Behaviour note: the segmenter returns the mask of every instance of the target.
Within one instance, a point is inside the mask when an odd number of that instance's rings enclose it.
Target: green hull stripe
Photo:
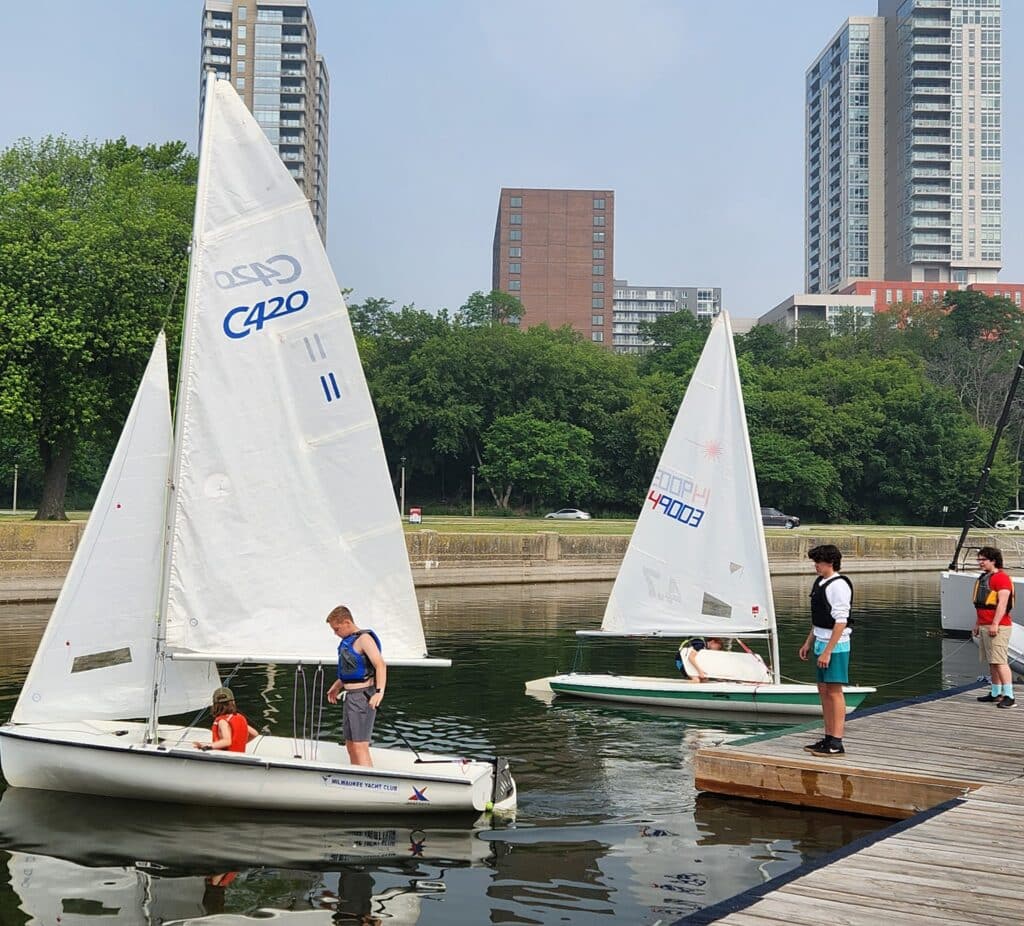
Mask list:
[[[728,702],[763,706],[769,704],[795,704],[802,705],[819,703],[819,696],[816,690],[805,693],[747,693],[743,692],[708,694],[698,690],[690,691],[667,691],[595,686],[556,682],[551,682],[550,686],[555,693],[576,694],[581,696],[596,695],[615,697],[643,697],[672,702],[702,701],[717,702]],[[848,706],[856,707],[867,697],[865,693],[848,695],[846,699]]]

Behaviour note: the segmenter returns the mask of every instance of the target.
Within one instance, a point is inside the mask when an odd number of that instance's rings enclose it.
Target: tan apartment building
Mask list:
[[[590,340],[612,349],[614,285],[614,192],[610,190],[568,190],[505,188],[501,189],[493,245],[492,288],[518,297],[525,308],[521,326],[525,328],[545,323],[552,327],[569,325]]]
[[[230,80],[307,197],[322,239],[326,240],[328,195],[329,75],[323,58],[316,52],[316,28],[307,0],[205,0],[203,8],[200,95],[200,128],[202,124],[204,74],[212,69],[220,79]]]

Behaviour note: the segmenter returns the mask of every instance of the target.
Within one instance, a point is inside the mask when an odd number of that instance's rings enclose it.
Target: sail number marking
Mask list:
[[[302,267],[298,260],[288,254],[279,254],[267,258],[263,261],[255,261],[250,263],[237,265],[228,270],[216,270],[213,275],[217,286],[224,290],[261,282],[264,286],[281,285],[291,283],[301,277]]]
[[[683,502],[666,494],[659,493],[652,489],[649,493],[647,499],[651,504],[653,510],[661,509],[662,513],[684,525],[695,528],[699,526],[705,514],[705,510]]]
[[[258,302],[251,306],[245,305],[233,307],[225,316],[223,322],[224,333],[231,339],[240,339],[246,337],[254,330],[260,331],[267,322],[300,311],[306,307],[309,301],[308,292],[304,290],[295,290],[286,297],[276,296]]]

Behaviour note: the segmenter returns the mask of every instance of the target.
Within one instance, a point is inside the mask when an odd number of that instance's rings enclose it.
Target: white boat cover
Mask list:
[[[335,605],[348,604],[358,625],[376,630],[389,660],[420,660],[426,650],[400,518],[377,423],[345,305],[304,196],[261,129],[228,82],[208,78],[194,237],[177,406],[166,636],[168,648],[207,654],[232,653],[272,659],[334,652],[336,644],[324,619]]]
[[[16,723],[147,717],[151,706],[168,472],[171,447],[171,422],[165,342],[162,333],[157,341],[69,571],[11,718]],[[163,678],[162,707],[170,715],[205,705],[218,682],[209,665],[169,666]]]
[[[774,629],[775,618],[764,535],[732,333],[727,313],[722,312],[714,323],[689,384],[664,449],[611,594],[602,623],[602,632],[614,634],[724,634]]]

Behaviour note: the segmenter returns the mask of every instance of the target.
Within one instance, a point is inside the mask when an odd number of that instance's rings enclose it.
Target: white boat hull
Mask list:
[[[82,722],[75,723],[6,725],[0,729],[0,761],[5,779],[11,786],[163,802],[288,811],[314,811],[320,813],[512,813],[516,802],[515,784],[505,770],[498,800],[494,794],[495,764],[488,762],[422,753],[391,749],[372,749],[373,769],[350,765],[344,746],[323,741],[313,744],[282,737],[262,737],[252,742],[245,753],[196,750],[194,742],[208,742],[208,732],[180,727],[160,727],[160,746],[144,743],[145,725],[138,723]],[[304,748],[309,758],[295,757],[296,746]]]
[[[974,584],[978,576],[978,572],[959,572],[946,570],[941,573],[940,582],[940,612],[941,626],[944,631],[971,632],[976,624],[976,612],[973,606],[973,592]],[[1024,602],[1024,578],[1013,577],[1015,601]],[[1022,616],[1018,607],[1018,613],[1012,615],[1015,622],[1020,623]]]
[[[545,681],[551,693],[596,700],[677,708],[752,714],[822,716],[822,710],[816,685],[794,684],[754,684],[730,682],[711,682],[699,683],[684,679],[570,673],[527,683],[527,690],[543,690]],[[856,708],[875,688],[850,686],[844,688],[848,713]]]

